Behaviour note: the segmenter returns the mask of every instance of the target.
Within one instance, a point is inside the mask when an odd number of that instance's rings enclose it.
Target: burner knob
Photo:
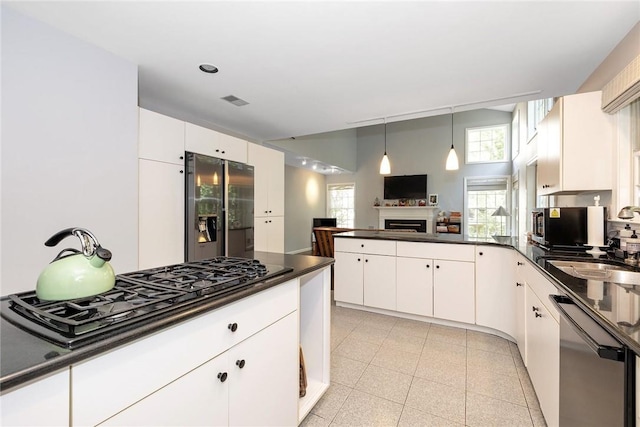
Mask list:
[[[238,360],[237,359],[236,364],[241,370],[245,365],[245,361],[243,358],[242,360]]]
[[[220,372],[222,373],[218,373],[217,377],[220,381],[221,382],[225,382],[227,378],[227,373],[225,372]]]
[[[229,327],[227,328],[233,332],[235,332],[236,331],[238,327],[237,323],[231,323],[227,326]]]

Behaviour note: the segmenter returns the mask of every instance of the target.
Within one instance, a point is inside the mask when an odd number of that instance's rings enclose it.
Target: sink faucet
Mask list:
[[[633,219],[634,217],[634,213],[636,212],[640,213],[640,207],[636,206],[627,206],[622,208],[618,214],[618,218],[623,219]]]

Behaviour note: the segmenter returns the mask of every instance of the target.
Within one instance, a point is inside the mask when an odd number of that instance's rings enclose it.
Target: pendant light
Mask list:
[[[385,118],[384,127],[384,154],[382,160],[380,164],[380,168],[379,173],[382,175],[389,175],[391,172],[390,167],[390,163],[387,155],[386,148],[386,120]]]
[[[453,121],[454,111],[452,107],[451,118],[451,135],[452,133],[451,142],[451,148],[447,157],[446,161],[446,165],[445,170],[459,170],[459,164],[457,155],[455,151],[454,146],[453,139],[454,141],[453,132]]]

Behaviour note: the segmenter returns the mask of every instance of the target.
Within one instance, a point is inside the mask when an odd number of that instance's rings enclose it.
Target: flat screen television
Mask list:
[[[387,176],[384,177],[384,199],[427,199],[427,174],[422,175]]]

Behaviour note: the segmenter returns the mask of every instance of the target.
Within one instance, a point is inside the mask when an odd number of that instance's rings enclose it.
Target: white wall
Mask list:
[[[42,244],[54,233],[67,227],[78,226],[92,230],[103,246],[113,252],[113,265],[117,273],[135,270],[137,265],[137,69],[135,65],[94,46],[3,7],[2,11],[2,92],[1,225],[0,294],[34,290],[38,273],[65,247],[80,248],[77,239],[69,238],[55,248],[47,248]]]
[[[326,217],[326,180],[324,175],[300,168],[285,166],[285,252],[288,253],[311,250],[312,218],[317,217]]]

